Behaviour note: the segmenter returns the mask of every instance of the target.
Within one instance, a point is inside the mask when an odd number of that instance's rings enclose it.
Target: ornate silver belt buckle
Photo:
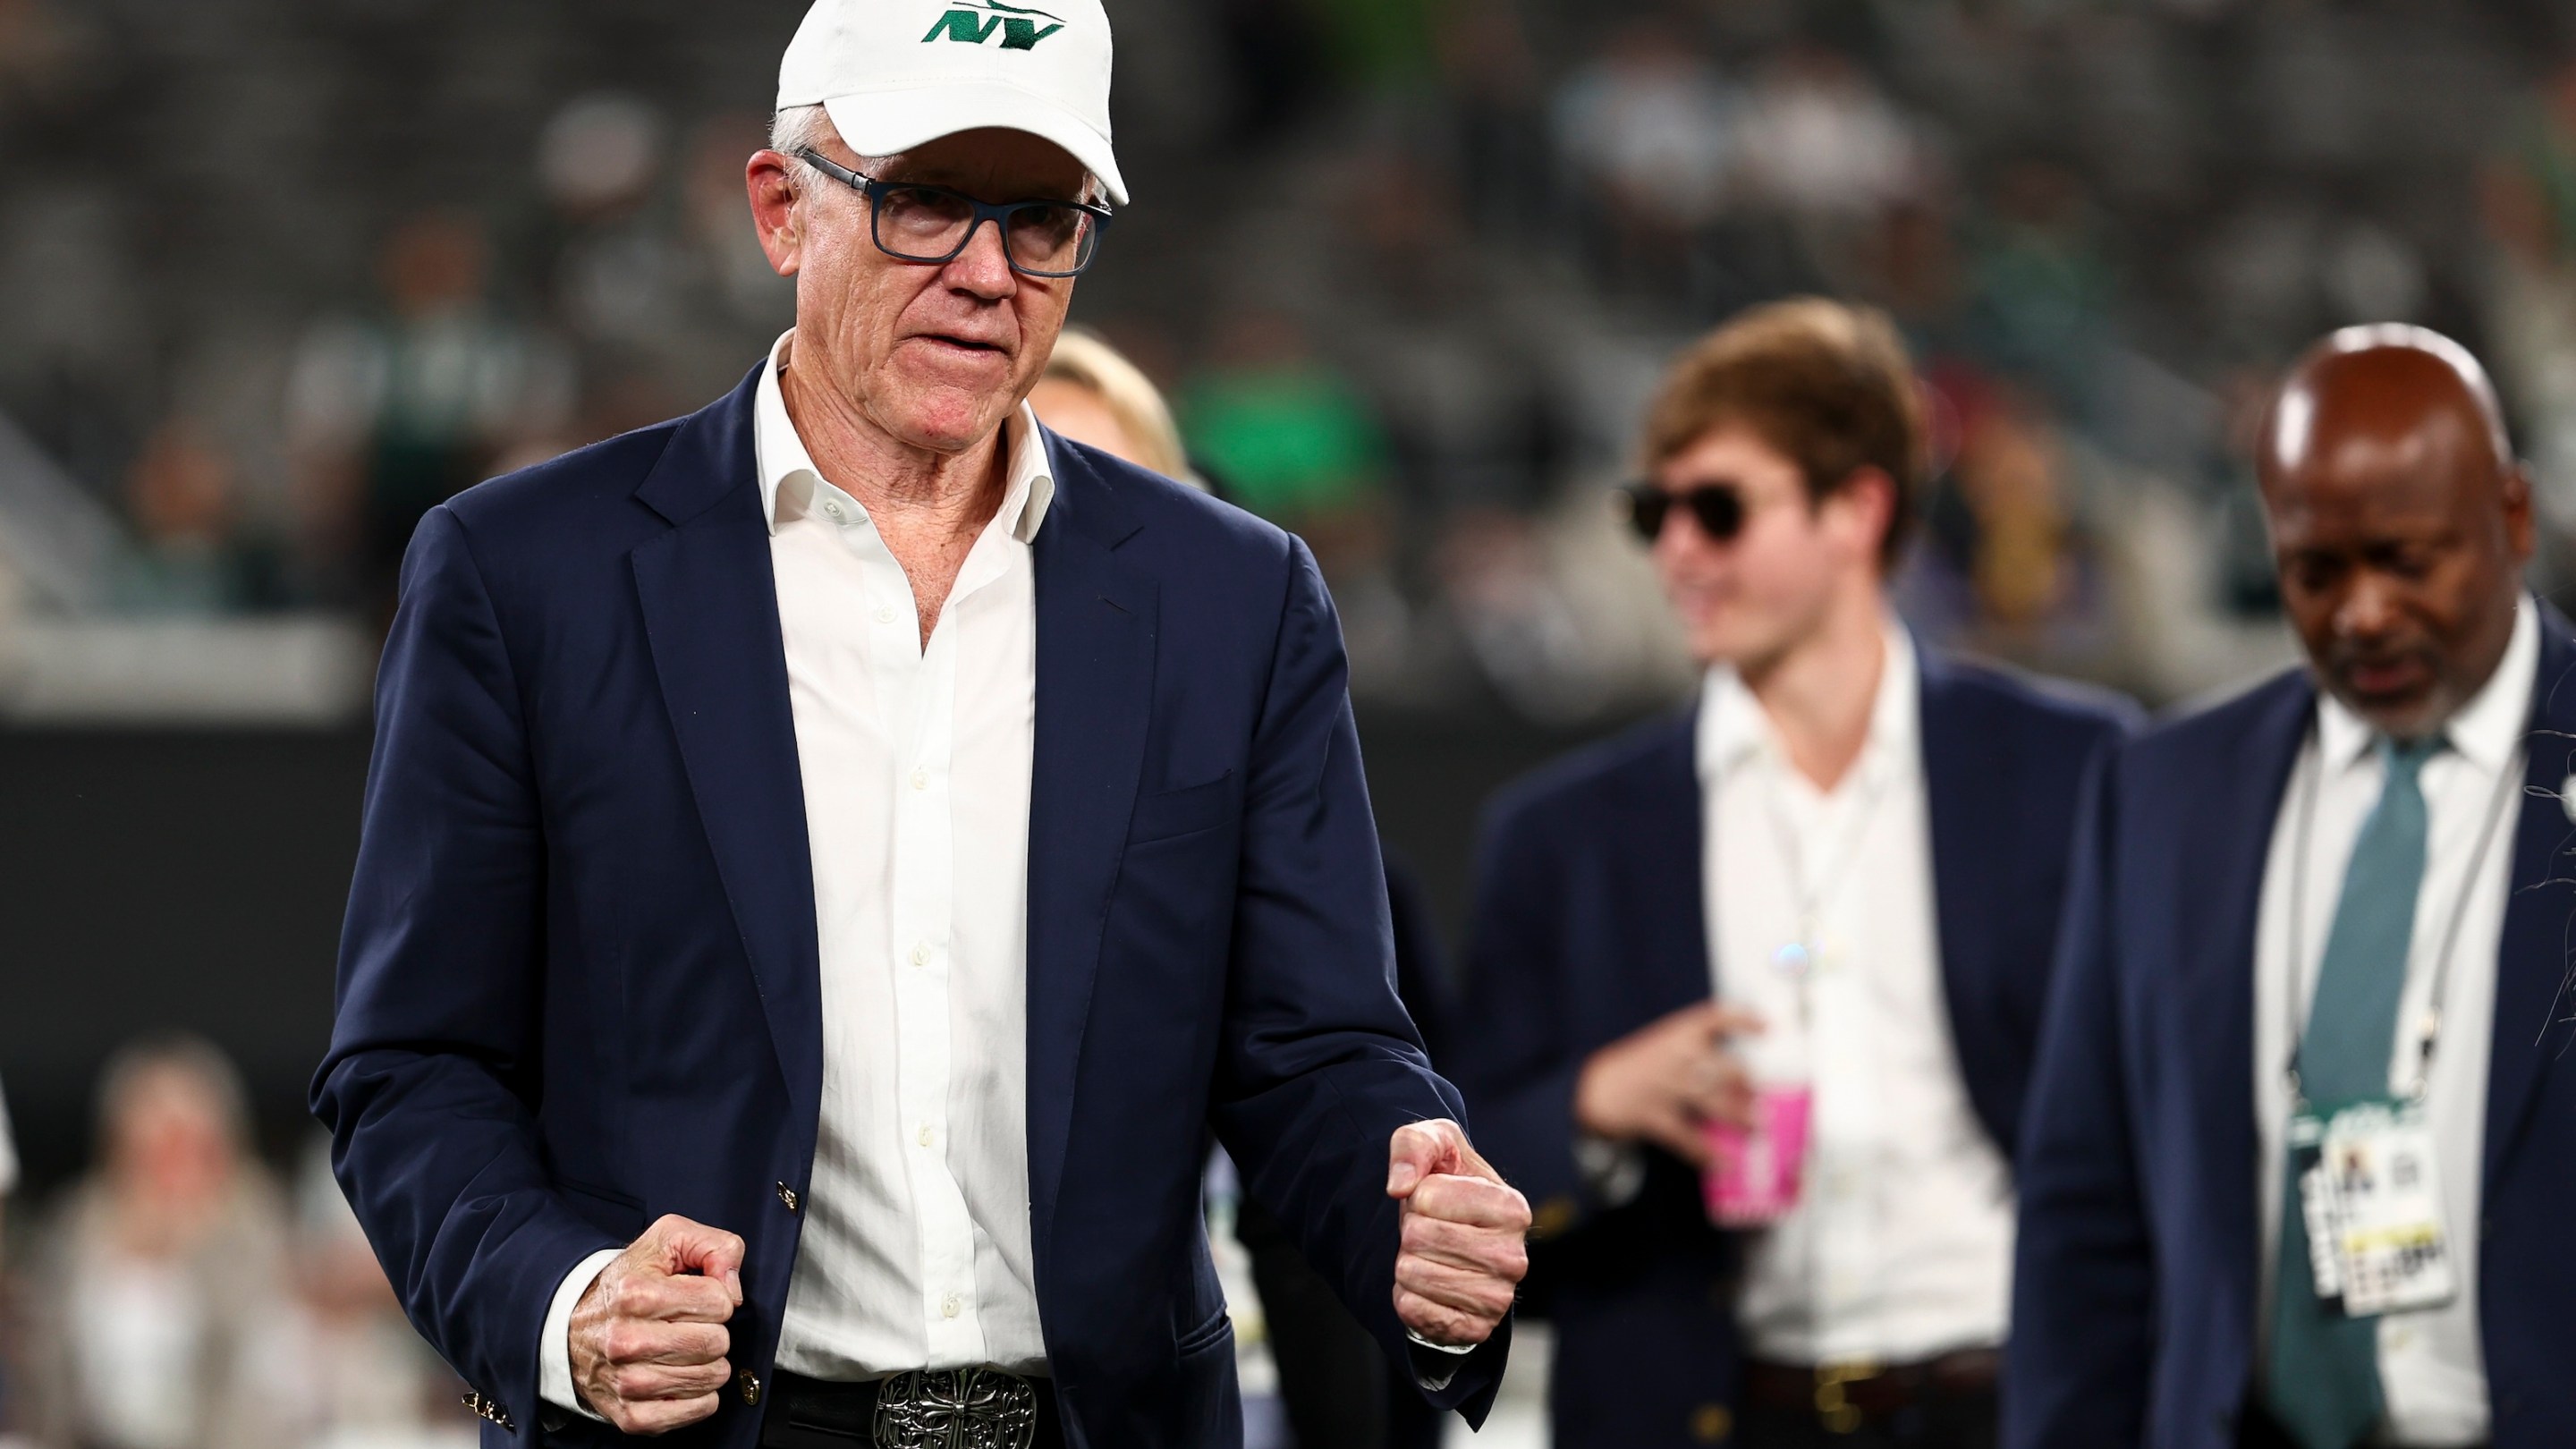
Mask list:
[[[872,1436],[874,1449],[1030,1449],[1034,1441],[1037,1412],[1036,1392],[1031,1380],[996,1369],[979,1367],[955,1370],[921,1370],[902,1373],[882,1381],[875,1411]]]

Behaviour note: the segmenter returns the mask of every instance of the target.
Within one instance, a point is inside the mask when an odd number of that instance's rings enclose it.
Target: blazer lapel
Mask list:
[[[698,810],[746,951],[789,1094],[807,1142],[812,1138],[822,1076],[818,949],[810,848],[767,529],[760,512],[751,421],[755,373],[734,394],[685,422],[636,497],[675,526],[635,549],[632,562],[649,645]]]
[[[2227,1250],[2215,1267],[2228,1281],[2227,1303],[2256,1304],[2261,1221],[2256,1173],[2278,1170],[2261,1160],[2251,1083],[2258,1064],[2254,1028],[2260,906],[2273,833],[2313,713],[2315,690],[2303,670],[2261,688],[2242,733],[2216,757],[2241,767],[2242,787],[2195,791],[2177,842],[2174,939],[2179,948],[2173,1006],[2157,1015],[2155,1048],[2171,1051],[2184,1066],[2182,1089],[2189,1097],[2197,1147],[2190,1170],[2205,1175],[2206,1192],[2191,1195],[2209,1205],[2214,1233]]]
[[[1697,711],[1677,715],[1625,776],[1622,804],[1627,826],[1611,843],[1620,854],[1618,870],[1611,873],[1638,933],[1635,961],[1647,999],[1638,1005],[1653,1017],[1711,997],[1718,985],[1710,963],[1708,922],[1715,904],[1706,900],[1702,785],[1696,769]]]
[[[2012,908],[2000,875],[2006,863],[2002,844],[2011,838],[2010,801],[1996,786],[2011,775],[1992,759],[1992,739],[1959,714],[1950,666],[1918,639],[1920,745],[1939,956],[1956,1060],[1984,1126],[2008,1158],[2015,1148],[1987,1079],[2010,1062],[2026,1073],[2029,1049],[2006,1040],[1993,1017],[2003,994],[1996,989],[1998,912]]]
[[[1155,679],[1159,591],[1152,578],[1115,558],[1114,549],[1137,529],[1110,483],[1049,434],[1056,493],[1033,546],[1036,623],[1035,729],[1028,852],[1028,1140],[1034,1240],[1045,1251],[1065,1162],[1079,1063],[1110,897],[1142,778]]]
[[[2571,905],[2567,856],[2576,839],[2562,796],[2576,761],[2576,646],[2570,643],[2570,624],[2557,610],[2541,605],[2541,649],[2526,751],[2526,793],[2516,832],[2510,897],[2500,943],[2483,1158],[2484,1181],[2492,1185],[2527,1128],[2541,1082],[2569,1047],[2568,1017],[2560,1000],[2568,985]]]

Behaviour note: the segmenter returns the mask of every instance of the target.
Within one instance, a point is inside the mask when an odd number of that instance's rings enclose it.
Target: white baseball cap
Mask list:
[[[1100,0],[816,0],[783,56],[778,109],[823,104],[845,143],[863,156],[890,156],[960,131],[996,126],[1031,133],[1061,146],[1097,176],[1116,205],[1129,200],[1112,151],[1109,100],[1113,54],[1110,27]]]

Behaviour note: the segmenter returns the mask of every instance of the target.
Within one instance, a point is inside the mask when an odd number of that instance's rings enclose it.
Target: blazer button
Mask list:
[[[784,1182],[778,1182],[776,1186],[776,1195],[785,1208],[791,1212],[796,1212],[799,1208],[799,1196],[794,1189]]]
[[[741,1401],[748,1406],[757,1406],[762,1395],[762,1386],[760,1381],[752,1372],[744,1371],[738,1375],[737,1385]]]

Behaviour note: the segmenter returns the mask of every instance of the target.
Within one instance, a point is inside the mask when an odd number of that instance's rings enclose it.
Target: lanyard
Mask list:
[[[1837,897],[1852,872],[1848,869],[1864,847],[1870,823],[1887,785],[1883,771],[1873,770],[1867,755],[1854,767],[1867,773],[1860,798],[1837,846],[1826,858],[1821,880],[1811,883],[1807,877],[1807,861],[1794,826],[1784,818],[1780,795],[1789,787],[1782,773],[1796,768],[1784,757],[1775,761],[1775,773],[1764,780],[1764,810],[1789,882],[1799,918],[1798,938],[1774,952],[1774,967],[1799,984],[1804,1008],[1804,984],[1814,967],[1824,910]]]
[[[2307,1012],[2300,1009],[2298,988],[2305,968],[2303,938],[2306,883],[2316,802],[2326,764],[2322,743],[2311,725],[2308,767],[2302,771],[2289,905],[2287,978],[2289,989],[2283,1005],[2288,1045],[2284,1070],[2295,1106],[2307,1105],[2298,1070]],[[2466,874],[2456,895],[2437,954],[2429,1004],[2418,1046],[2416,1074],[2408,1099],[2421,1102],[2428,1089],[2430,1072],[2443,1026],[2443,1011],[2456,942],[2506,806],[2522,776],[2508,757],[2495,789]]]

